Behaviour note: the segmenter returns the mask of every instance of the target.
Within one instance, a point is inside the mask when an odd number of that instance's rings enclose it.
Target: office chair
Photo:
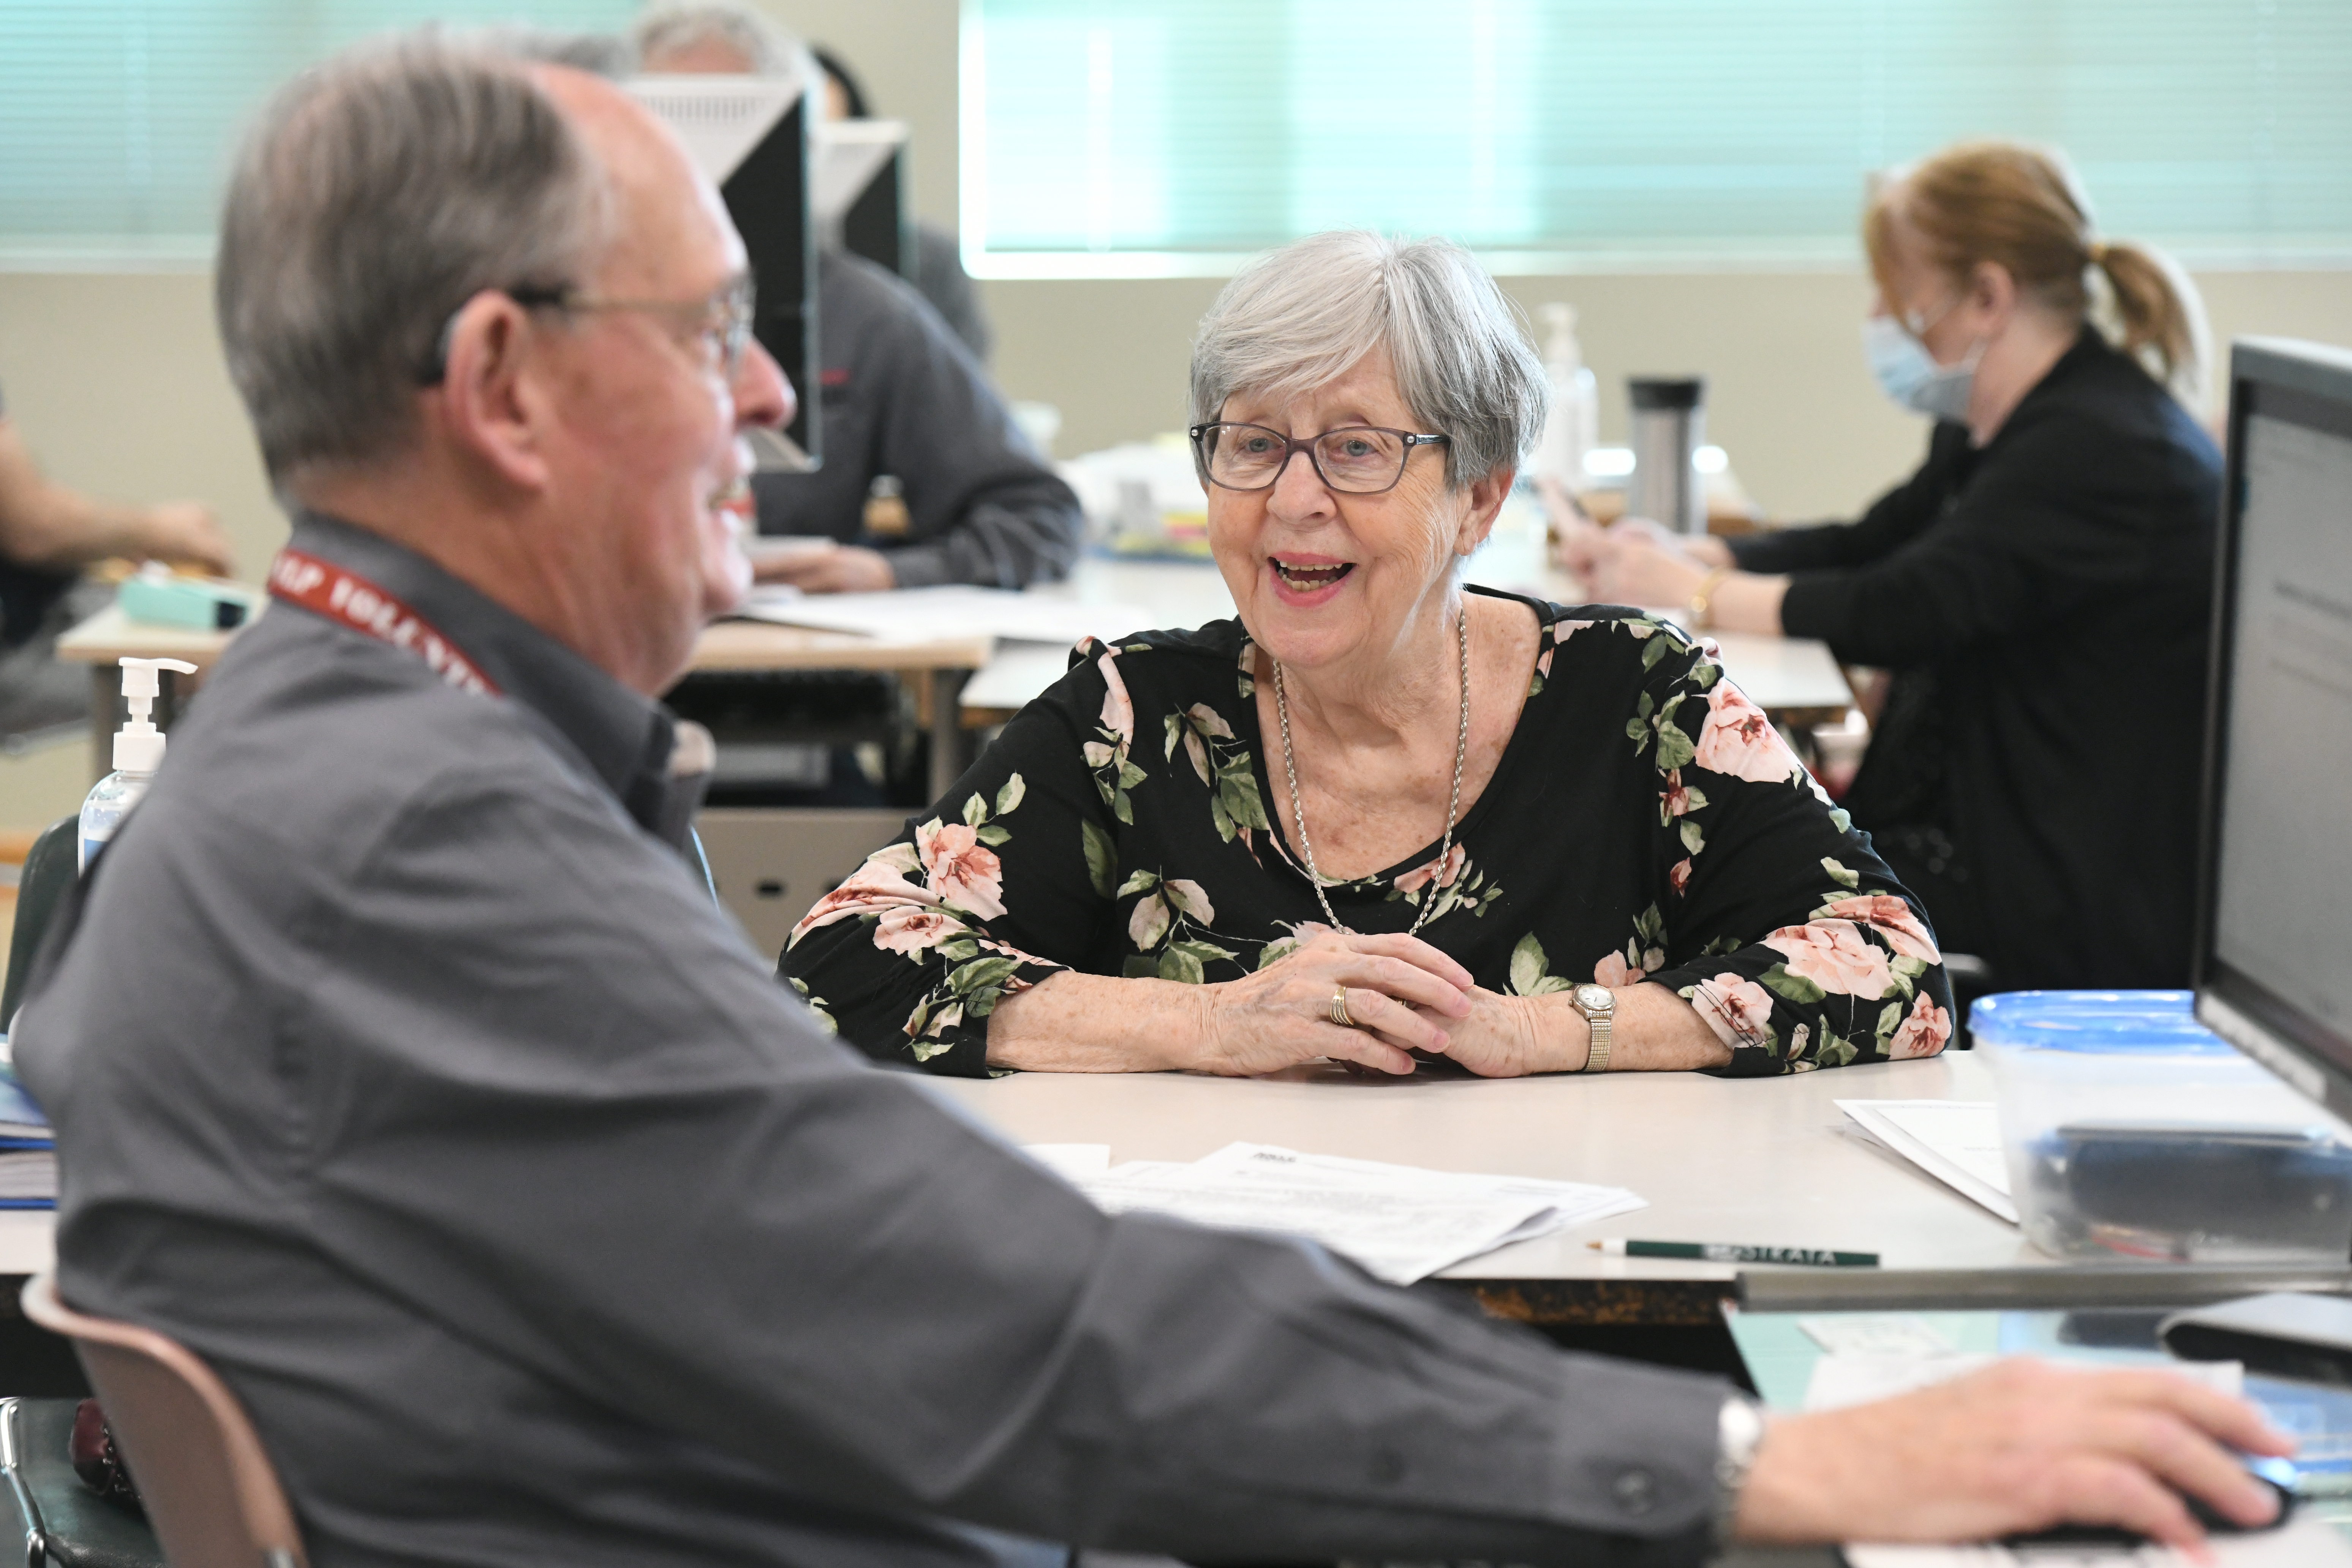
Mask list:
[[[170,1563],[175,1568],[309,1568],[299,1534],[273,1467],[236,1398],[200,1359],[173,1340],[150,1329],[86,1315],[65,1305],[57,1294],[52,1272],[29,1279],[20,1298],[27,1320],[73,1341]]]
[[[78,816],[67,816],[50,825],[36,839],[20,870],[16,911],[4,988],[0,988],[0,1032],[5,1032],[17,1007],[41,942],[57,908],[78,876]]]

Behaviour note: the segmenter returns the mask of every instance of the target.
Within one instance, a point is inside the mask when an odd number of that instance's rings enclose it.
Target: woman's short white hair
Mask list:
[[[649,6],[632,27],[629,39],[640,62],[653,61],[703,45],[718,45],[740,56],[750,74],[765,77],[789,74],[802,44],[771,17],[740,0],[673,0]]]
[[[1192,422],[1216,421],[1227,399],[1237,393],[1286,396],[1333,382],[1374,350],[1386,350],[1402,398],[1427,433],[1446,435],[1446,482],[1457,489],[1521,463],[1539,437],[1549,408],[1549,387],[1520,313],[1468,251],[1446,239],[1399,239],[1360,229],[1312,235],[1253,260],[1222,291],[1194,335],[1191,370]]]

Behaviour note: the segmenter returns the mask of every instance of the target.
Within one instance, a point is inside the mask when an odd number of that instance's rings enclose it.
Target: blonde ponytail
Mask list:
[[[2120,346],[2190,403],[2200,401],[2210,345],[2201,300],[2193,283],[2170,258],[2147,247],[2124,243],[2102,243],[2092,247],[2092,260],[2111,289]]]
[[[2021,295],[2066,321],[2093,322],[2191,405],[2200,399],[2208,336],[2196,288],[2176,265],[2148,247],[2096,240],[2089,204],[2063,154],[2019,143],[1990,141],[1956,144],[1880,183],[1872,194],[1863,226],[1872,268],[1882,291],[1892,292],[1898,230],[1912,242],[1904,247],[1962,285],[1984,261],[2007,269]],[[2102,279],[2106,300],[2095,300],[2091,279]]]

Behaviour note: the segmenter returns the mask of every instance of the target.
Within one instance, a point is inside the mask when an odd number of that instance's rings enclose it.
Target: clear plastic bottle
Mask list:
[[[159,671],[167,668],[186,674],[195,673],[195,666],[173,659],[121,658],[123,695],[130,717],[113,740],[114,771],[98,782],[86,796],[79,817],[78,867],[84,875],[119,829],[123,820],[147,792],[164,756],[166,738],[152,721],[152,710],[160,689]]]
[[[1538,314],[1546,330],[1543,360],[1552,395],[1551,407],[1534,464],[1537,477],[1553,479],[1572,494],[1582,493],[1591,483],[1584,467],[1586,456],[1598,444],[1599,400],[1595,374],[1582,361],[1574,306],[1556,301],[1538,305]]]

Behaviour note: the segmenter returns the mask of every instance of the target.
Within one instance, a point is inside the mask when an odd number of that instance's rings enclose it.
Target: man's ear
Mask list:
[[[426,422],[436,425],[455,449],[483,467],[494,482],[532,490],[543,489],[550,479],[541,443],[546,413],[541,348],[545,341],[531,313],[505,294],[487,290],[475,296],[453,317],[447,332],[444,379],[426,394]]]
[[[1516,468],[1505,467],[1469,486],[1467,492],[1468,504],[1458,530],[1454,553],[1467,556],[1486,542],[1496,521],[1501,507],[1508,496],[1516,479]]]

